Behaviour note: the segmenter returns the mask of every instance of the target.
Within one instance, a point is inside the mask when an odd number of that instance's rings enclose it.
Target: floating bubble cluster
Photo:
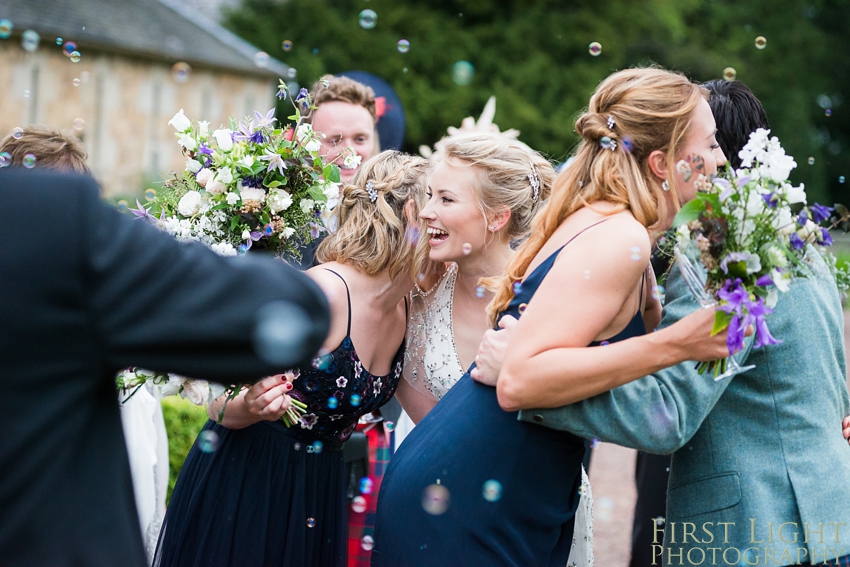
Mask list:
[[[445,486],[437,484],[432,484],[427,487],[424,492],[422,502],[422,507],[428,514],[435,515],[440,515],[446,512],[450,502],[450,495],[449,491]]]
[[[69,58],[70,58],[71,62],[76,63],[78,63],[81,59],[81,55],[79,51],[75,51],[70,54]]]
[[[377,22],[377,14],[374,10],[366,9],[361,11],[359,15],[359,23],[360,27],[367,30],[371,30],[376,26]]]
[[[0,168],[9,167],[12,162],[12,155],[8,152],[2,152],[0,155]]]
[[[468,61],[462,60],[454,63],[452,67],[452,79],[454,83],[460,86],[467,86],[472,82],[475,72],[475,67]]]
[[[733,81],[737,78],[737,73],[735,69],[731,67],[728,67],[723,70],[723,78],[728,81]]]
[[[75,42],[71,41],[66,41],[63,46],[63,52],[66,57],[70,57],[73,52],[77,50],[77,46]]]
[[[400,53],[406,53],[409,51],[410,47],[410,42],[406,39],[402,39],[397,42],[397,48]]]
[[[600,55],[602,51],[602,45],[598,42],[591,42],[588,47],[588,51],[590,55],[596,57]]]
[[[258,51],[254,56],[254,64],[259,68],[266,68],[270,60],[270,56],[265,51]]]

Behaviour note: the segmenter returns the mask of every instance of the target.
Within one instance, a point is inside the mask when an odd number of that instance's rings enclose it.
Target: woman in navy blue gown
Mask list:
[[[427,160],[388,150],[361,165],[353,184],[345,186],[338,211],[339,229],[324,240],[317,253],[323,263],[308,272],[327,292],[333,320],[325,347],[332,349],[304,367],[284,375],[264,379],[227,404],[222,424],[209,420],[190,451],[179,476],[165,518],[154,561],[156,566],[193,567],[344,567],[347,561],[347,482],[341,449],[362,416],[390,400],[401,376],[407,309],[406,297],[414,284],[410,269],[414,251],[407,234],[423,196]],[[288,395],[307,405],[307,410],[297,423],[288,428],[280,419],[289,405]],[[209,412],[216,417],[222,400]]]
[[[613,74],[600,85],[575,127],[582,139],[573,164],[556,179],[550,202],[536,220],[536,230],[510,261],[506,276],[497,282],[491,313],[494,323],[521,317],[525,329],[522,344],[531,346],[520,369],[504,367],[517,376],[518,388],[496,390],[465,375],[415,428],[397,451],[384,478],[378,507],[373,566],[566,566],[572,544],[574,515],[578,503],[583,442],[576,436],[517,421],[513,406],[522,395],[522,381],[545,380],[554,373],[570,375],[570,392],[552,392],[567,403],[584,399],[648,374],[652,370],[687,360],[710,360],[727,356],[725,332],[709,339],[714,310],[702,310],[655,334],[641,336],[656,325],[661,311],[650,290],[654,282],[649,264],[651,235],[668,227],[679,203],[693,198],[695,175],[685,180],[674,164],[692,153],[700,155],[708,175],[726,160],[713,139],[713,122],[703,89],[679,75],[657,69],[634,69]],[[604,345],[628,339],[635,342],[628,360],[608,361]],[[529,191],[540,181],[530,166]]]

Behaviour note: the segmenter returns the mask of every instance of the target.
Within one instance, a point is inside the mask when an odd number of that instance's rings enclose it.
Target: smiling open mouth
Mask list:
[[[448,238],[448,233],[438,228],[428,227],[427,232],[429,235],[431,240],[443,241]]]

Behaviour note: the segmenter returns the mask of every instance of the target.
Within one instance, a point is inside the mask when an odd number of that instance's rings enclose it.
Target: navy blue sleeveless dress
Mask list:
[[[263,421],[242,429],[231,430],[209,420],[189,453],[181,471],[166,514],[153,565],[180,567],[343,567],[347,561],[347,482],[341,448],[354,430],[360,416],[375,410],[392,398],[402,372],[404,340],[394,358],[390,374],[377,377],[363,368],[351,340],[351,297],[346,337],[335,351],[313,361],[312,366],[300,368],[289,395],[309,405],[300,423],[288,428],[280,421]]]
[[[574,516],[578,504],[584,441],[572,434],[518,421],[516,412],[504,412],[498,404],[495,389],[474,381],[467,372],[405,439],[391,461],[380,490],[372,567],[509,566],[566,567],[572,543]],[[557,258],[562,246],[531,273],[504,312],[518,318]],[[640,310],[623,332],[606,342],[613,342],[645,333]]]

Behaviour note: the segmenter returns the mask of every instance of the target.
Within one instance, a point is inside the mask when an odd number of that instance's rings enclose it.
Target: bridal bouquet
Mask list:
[[[796,164],[785,152],[776,137],[768,138],[770,130],[760,129],[751,135],[747,144],[739,153],[743,168],[733,172],[729,167],[725,176],[708,179],[702,175],[696,180],[698,195],[680,210],[674,221],[677,232],[677,247],[683,252],[697,254],[707,273],[706,289],[716,300],[717,307],[713,333],[729,328],[728,345],[731,352],[743,348],[744,331],[751,323],[755,328],[754,348],[781,342],[771,335],[766,319],[777,302],[779,293],[787,291],[792,278],[811,274],[804,260],[809,245],[824,247],[833,243],[827,227],[850,228],[850,213],[841,205],[832,208],[817,204],[805,206],[795,215],[791,205],[807,204],[804,185],[792,186],[787,178]],[[846,290],[850,284],[848,268],[836,268],[834,256],[821,249],[841,290]],[[703,166],[698,157],[677,163],[677,169],[688,182],[694,170],[699,174]],[[725,360],[700,364],[702,373],[709,370],[716,374],[724,369],[718,366]]]
[[[186,378],[175,374],[158,373],[138,368],[130,368],[119,373],[116,377],[116,383],[119,389],[124,391],[133,390],[121,403],[127,402],[145,382],[151,382],[159,387],[162,396],[178,395],[198,406],[205,406],[224,394],[228,394],[228,400],[236,396],[241,389],[241,386],[231,387],[226,387],[220,384],[203,380]],[[281,418],[287,427],[299,422],[306,410],[307,406],[298,400],[290,397],[290,407]],[[297,371],[291,371],[290,381],[297,376]],[[224,405],[219,414],[219,422],[223,418]]]
[[[184,171],[166,182],[159,192],[150,191],[151,206],[146,208],[137,202],[138,208],[131,211],[138,217],[149,221],[182,241],[200,241],[222,255],[242,254],[252,248],[269,249],[280,255],[299,258],[299,246],[317,238],[325,229],[323,221],[338,202],[340,177],[338,165],[320,154],[322,136],[304,121],[313,108],[308,90],[302,89],[296,97],[289,97],[295,107],[294,126],[277,127],[273,109],[264,114],[255,111],[253,117],[238,122],[231,118],[229,127],[212,130],[206,121],[193,122],[180,110],[169,122],[174,128],[186,162]],[[346,167],[356,167],[361,159],[349,148],[344,148],[341,157]]]

